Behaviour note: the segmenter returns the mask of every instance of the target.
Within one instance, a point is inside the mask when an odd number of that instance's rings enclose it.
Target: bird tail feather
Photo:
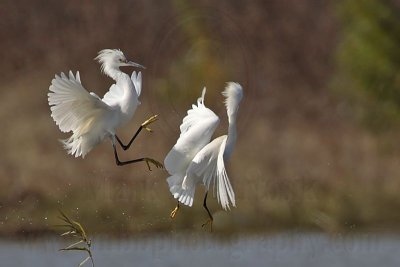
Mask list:
[[[182,187],[182,183],[184,179],[183,175],[176,174],[167,178],[167,180],[170,190],[171,193],[174,197],[176,199],[183,204],[188,206],[192,206],[193,204],[194,195],[195,191],[195,188],[191,188],[183,189]]]
[[[72,155],[76,157],[82,156],[82,158],[84,158],[86,154],[90,152],[94,145],[90,141],[85,135],[79,136],[78,136],[74,134],[70,136],[72,137],[66,139],[60,140],[63,145],[64,149],[66,149],[68,154]]]

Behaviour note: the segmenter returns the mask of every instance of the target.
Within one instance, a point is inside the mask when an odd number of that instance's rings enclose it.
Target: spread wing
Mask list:
[[[85,131],[85,126],[96,117],[110,110],[109,106],[101,101],[95,93],[89,93],[81,84],[79,72],[76,73],[76,77],[70,70],[68,77],[62,72],[60,76],[56,75],[54,79],[53,79],[49,88],[48,99],[49,104],[51,107],[51,116],[59,127],[62,132],[68,132],[73,131],[74,133],[81,132],[81,133]]]
[[[188,110],[187,115],[184,119],[180,127],[180,136],[175,145],[167,155],[164,161],[164,165],[166,169],[171,175],[179,173],[185,173],[189,164],[198,151],[200,151],[210,140],[215,130],[219,123],[219,119],[218,116],[204,105],[204,98],[206,90],[204,87],[201,97],[197,100],[197,105],[192,105],[192,109]]]
[[[190,164],[184,181],[182,187],[189,192],[195,188],[197,182],[202,182],[208,190],[212,182],[215,193],[216,190],[218,201],[225,210],[229,209],[230,202],[235,207],[235,197],[233,189],[231,185],[225,169],[224,157],[223,157],[226,145],[227,136],[225,135],[215,139],[201,150],[194,158]]]

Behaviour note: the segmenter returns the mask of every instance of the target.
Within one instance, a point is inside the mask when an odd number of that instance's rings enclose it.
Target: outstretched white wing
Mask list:
[[[187,115],[184,119],[180,127],[180,136],[175,145],[167,155],[164,161],[164,165],[166,169],[171,175],[176,174],[184,174],[189,164],[198,151],[200,151],[210,140],[215,130],[219,123],[219,119],[218,116],[204,105],[204,96],[207,89],[203,88],[202,97],[198,98],[197,105],[192,105],[192,109],[188,110]]]
[[[68,78],[63,72],[60,76],[56,75],[49,88],[48,99],[49,104],[51,107],[51,116],[59,127],[62,132],[74,131],[74,135],[78,131],[82,134],[85,130],[85,125],[90,122],[91,118],[95,117],[111,108],[104,103],[94,94],[89,93],[81,84],[79,72],[77,72],[75,77],[70,70]]]
[[[235,195],[226,172],[224,161],[224,153],[226,145],[227,136],[225,135],[215,139],[201,150],[194,158],[190,164],[185,178],[183,182],[182,187],[184,190],[189,192],[193,191],[197,183],[203,183],[208,191],[211,184],[213,184],[214,189],[217,193],[217,197],[218,201],[225,210],[229,209],[230,202],[235,207]]]

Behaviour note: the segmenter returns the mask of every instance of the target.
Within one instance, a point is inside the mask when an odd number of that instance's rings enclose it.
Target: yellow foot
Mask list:
[[[144,160],[146,163],[148,167],[149,171],[151,171],[150,163],[151,163],[157,168],[163,168],[163,164],[153,159],[149,158],[144,158]]]
[[[172,210],[170,214],[170,218],[172,219],[176,216],[177,212],[179,209],[179,205],[178,205],[173,209],[175,210]]]
[[[152,132],[152,130],[148,127],[147,126],[152,123],[156,121],[158,116],[159,115],[155,115],[151,117],[141,124],[141,126],[145,129],[150,132]]]
[[[206,222],[202,224],[202,227],[204,227],[208,225],[210,225],[210,232],[212,232],[212,229],[213,219],[209,218]]]

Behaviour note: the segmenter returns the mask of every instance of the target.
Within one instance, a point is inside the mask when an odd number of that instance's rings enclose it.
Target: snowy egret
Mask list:
[[[240,84],[232,82],[228,82],[226,87],[222,94],[224,94],[229,124],[228,135],[224,135],[217,138],[210,142],[212,136],[220,121],[217,115],[204,105],[205,87],[203,90],[202,95],[197,101],[197,106],[192,104],[192,109],[188,110],[187,115],[180,126],[180,135],[175,145],[167,155],[164,161],[165,168],[170,175],[167,180],[171,194],[178,200],[176,208],[171,213],[171,218],[174,218],[179,208],[179,203],[192,207],[195,190],[198,184],[204,185],[206,192],[204,197],[203,206],[207,211],[209,218],[203,226],[210,224],[210,229],[212,230],[213,217],[207,206],[207,198],[210,185],[213,185],[214,189],[217,193],[217,198],[219,202],[224,210],[230,209],[230,204],[235,205],[235,195],[225,169],[225,161],[229,159],[233,149],[237,137],[236,128],[236,121],[239,104],[243,96],[243,91]]]
[[[111,139],[116,163],[119,166],[138,162],[145,161],[150,171],[150,162],[159,168],[163,165],[156,160],[149,158],[142,158],[126,161],[119,160],[116,148],[116,140],[124,150],[128,149],[141,130],[145,129],[151,133],[151,129],[147,126],[157,119],[157,115],[151,117],[140,125],[137,131],[127,145],[124,145],[120,139],[116,134],[116,129],[125,124],[132,118],[137,108],[140,104],[139,97],[141,92],[142,82],[142,77],[141,72],[133,72],[131,77],[119,69],[122,66],[129,66],[145,68],[141,65],[127,60],[122,51],[115,49],[105,49],[100,51],[95,59],[99,61],[103,73],[111,78],[115,81],[102,99],[92,92],[89,93],[82,85],[79,72],[74,75],[71,70],[68,76],[63,73],[54,77],[49,88],[48,99],[52,117],[62,132],[72,132],[72,137],[61,141],[68,153],[77,157],[82,156],[82,159],[94,147],[108,137]]]

